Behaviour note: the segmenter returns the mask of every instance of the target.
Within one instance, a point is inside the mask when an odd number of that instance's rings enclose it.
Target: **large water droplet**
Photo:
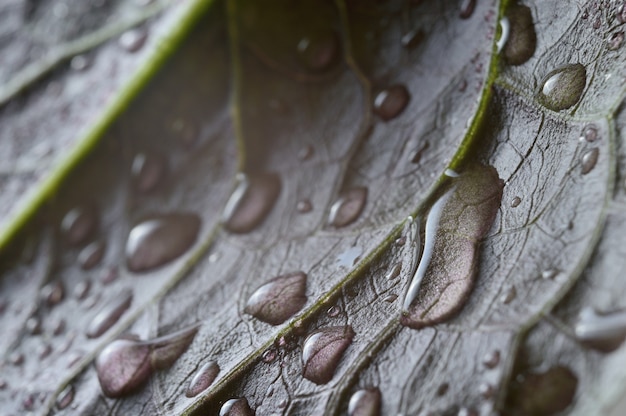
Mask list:
[[[472,289],[480,241],[490,229],[500,205],[503,185],[494,168],[478,165],[456,178],[452,178],[449,190],[433,204],[426,219],[423,251],[406,295],[403,306],[402,324],[416,329],[441,322],[455,314],[464,304]]]
[[[327,383],[331,380],[338,365],[345,351],[351,343],[355,334],[350,325],[325,328],[312,333],[306,339],[303,346],[302,356],[303,366],[303,377],[319,385]]]
[[[586,84],[586,70],[584,66],[579,63],[564,65],[548,73],[540,84],[540,89],[537,94],[538,101],[547,108],[554,111],[558,111],[567,109],[577,104],[581,97]]]
[[[133,294],[131,290],[126,290],[117,296],[115,296],[111,302],[107,304],[96,314],[87,327],[86,334],[88,338],[96,338],[102,335],[115,324],[131,305],[133,297]]]
[[[185,393],[186,397],[194,397],[209,387],[213,382],[221,370],[215,361],[208,361],[195,373],[188,386]]]
[[[536,49],[537,39],[531,11],[529,7],[523,5],[513,4],[507,11],[506,16],[508,20],[509,30],[509,35],[502,49],[502,53],[507,63],[511,65],[520,65],[526,62],[533,56]]]
[[[245,313],[249,314],[262,321],[274,325],[278,325],[284,322],[300,310],[305,304],[307,300],[306,293],[306,285],[307,275],[303,272],[299,271],[294,273],[278,276],[260,287],[250,296],[244,310]]]
[[[349,416],[376,416],[380,414],[381,402],[381,394],[379,388],[370,388],[366,389],[362,389],[355,392],[351,397],[349,402],[348,411]]]
[[[336,34],[332,32],[327,32],[304,38],[298,43],[297,48],[300,60],[305,67],[310,71],[317,72],[326,70],[338,61],[340,48],[339,40]]]
[[[407,89],[404,85],[393,85],[379,92],[376,96],[374,102],[374,113],[380,117],[384,121],[388,121],[395,118],[401,114],[408,104],[410,100],[410,95]]]
[[[201,223],[200,218],[194,214],[181,213],[156,216],[140,223],[131,230],[126,245],[127,268],[134,272],[147,271],[163,265],[175,259],[183,254],[195,243]]]
[[[546,372],[529,374],[519,377],[522,381],[513,385],[509,399],[509,405],[513,408],[525,415],[544,416],[554,415],[564,410],[572,403],[577,389],[578,379],[574,373],[568,368],[561,366],[549,368]]]
[[[62,220],[61,225],[61,230],[63,233],[67,242],[71,245],[75,246],[85,242],[96,231],[98,224],[98,219],[95,209],[91,206],[86,205],[77,207],[69,211]]]
[[[220,410],[219,416],[254,416],[255,412],[251,409],[246,398],[238,398],[234,399],[231,399],[225,402],[222,406]]]
[[[133,186],[138,192],[145,193],[152,191],[157,187],[165,176],[167,171],[167,164],[165,158],[159,155],[145,153],[141,153],[136,155],[132,163],[131,172],[133,180]]]
[[[599,313],[591,308],[585,308],[581,312],[575,326],[575,332],[576,336],[584,345],[597,350],[605,352],[612,352],[621,346],[626,338],[626,311],[617,311],[609,313]]]
[[[581,172],[583,175],[587,174],[592,171],[595,166],[596,166],[599,155],[599,148],[592,148],[583,154],[581,158]]]
[[[136,390],[143,385],[156,370],[168,368],[186,351],[198,330],[197,325],[174,333],[147,341],[139,341],[128,339],[119,339],[114,341],[102,350],[94,362],[102,391],[108,398],[120,397]]]
[[[78,256],[78,262],[83,270],[89,270],[95,267],[101,260],[104,254],[105,250],[105,244],[100,241],[96,241],[91,243],[85,247],[81,250]]]
[[[75,392],[73,385],[67,385],[58,396],[56,401],[56,405],[59,410],[62,410],[68,407],[72,402],[74,398]]]
[[[338,227],[344,227],[354,222],[360,216],[367,200],[368,189],[364,187],[355,187],[343,193],[337,201],[332,206],[330,211],[328,220],[329,224]]]
[[[246,233],[251,231],[262,223],[272,209],[278,198],[282,188],[280,177],[274,173],[257,173],[259,174],[246,175],[242,174],[238,175],[239,183],[226,205],[223,215],[223,220],[225,228],[232,233]]]

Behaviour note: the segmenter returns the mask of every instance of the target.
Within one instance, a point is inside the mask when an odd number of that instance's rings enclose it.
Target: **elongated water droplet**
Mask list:
[[[500,205],[503,184],[494,168],[479,165],[451,180],[450,189],[433,204],[427,217],[424,234],[424,249],[404,300],[403,309],[402,324],[416,329],[441,322],[455,314],[464,304],[472,289],[480,241],[490,229]]]
[[[134,187],[138,192],[147,193],[153,190],[161,183],[167,172],[167,164],[165,158],[159,155],[146,153],[140,153],[135,156],[132,164],[131,171]]]
[[[137,272],[148,271],[172,261],[183,254],[195,243],[201,223],[200,219],[196,214],[180,213],[157,216],[139,223],[132,229],[127,240],[126,249],[127,266],[130,271]]]
[[[460,7],[460,9],[459,16],[463,19],[467,19],[471,17],[473,13],[476,6],[476,1],[478,0],[462,0]]]
[[[58,396],[56,401],[56,405],[59,410],[62,410],[68,407],[72,402],[74,398],[75,392],[73,385],[68,385],[63,390]]]
[[[61,228],[66,240],[70,245],[75,246],[85,242],[96,231],[98,224],[98,218],[95,210],[92,206],[87,205],[77,207],[69,211],[64,217],[61,223]]]
[[[410,93],[404,85],[393,85],[377,93],[374,103],[374,113],[384,121],[388,121],[394,119],[402,113],[410,101]]]
[[[501,33],[500,32],[500,37],[496,44],[496,48],[498,54],[502,51],[508,40],[510,35],[510,24],[509,19],[505,16],[500,20],[499,24]]]
[[[511,207],[515,208],[515,207],[519,206],[522,200],[520,199],[522,198],[515,196],[511,201]]]
[[[228,201],[223,214],[223,220],[225,228],[232,233],[246,233],[251,231],[261,224],[273,207],[279,196],[282,188],[280,177],[274,173],[260,173],[250,175],[238,174],[238,185]]]
[[[219,416],[254,416],[255,412],[251,409],[246,398],[238,398],[234,399],[231,399],[225,402],[222,406],[220,410]]]
[[[284,322],[302,309],[307,300],[306,293],[306,285],[307,275],[303,272],[299,271],[294,273],[278,276],[260,287],[250,296],[244,310],[245,313],[249,314],[262,321],[274,325],[278,325]]]
[[[312,333],[306,339],[303,346],[302,356],[303,366],[303,377],[319,385],[327,383],[331,380],[340,361],[345,351],[351,343],[355,334],[350,325],[325,328]]]
[[[332,206],[329,215],[328,221],[330,225],[337,227],[344,227],[354,222],[360,216],[367,200],[368,189],[364,187],[356,187],[344,192],[336,202]]]
[[[401,42],[404,47],[408,49],[412,49],[419,45],[423,41],[426,36],[425,32],[421,29],[418,28],[410,31],[401,37]]]
[[[595,166],[596,166],[599,155],[599,148],[593,148],[586,152],[585,152],[581,158],[581,172],[583,175],[587,174],[592,171]]]
[[[114,398],[129,394],[141,387],[156,370],[168,368],[186,351],[198,330],[197,325],[174,333],[146,341],[139,341],[127,339],[119,339],[112,342],[100,352],[95,361],[95,366],[102,391],[108,397]]]
[[[213,382],[221,370],[215,361],[208,361],[195,373],[188,386],[185,393],[186,397],[194,397],[209,387]]]
[[[90,280],[86,279],[85,280],[78,282],[74,288],[73,294],[76,299],[81,300],[85,299],[89,293],[90,287],[91,289],[91,284]]]
[[[36,316],[31,316],[25,323],[25,327],[28,333],[32,335],[36,335],[41,334],[42,330],[42,327],[40,318]]]
[[[312,204],[309,199],[304,199],[297,202],[297,211],[300,213],[306,213],[310,212],[313,208]]]
[[[304,38],[297,44],[297,49],[300,60],[307,69],[313,72],[320,72],[328,69],[338,62],[340,47],[339,40],[336,34],[332,32],[327,32]]]
[[[531,11],[529,7],[523,5],[515,4],[510,6],[506,13],[506,17],[509,25],[509,35],[503,46],[502,54],[506,61],[510,65],[521,65],[528,61],[534,54],[536,49],[537,39]]]
[[[575,396],[578,383],[578,379],[574,373],[568,368],[562,366],[558,366],[541,373],[532,373],[521,376],[521,382],[513,384],[509,401],[509,405],[513,408],[525,415],[544,416],[554,415],[568,408]]]
[[[366,389],[362,389],[355,392],[351,397],[349,402],[348,411],[349,416],[376,416],[380,414],[381,402],[381,394],[379,388],[370,388]]]
[[[540,84],[540,89],[537,94],[538,101],[547,108],[554,111],[558,111],[567,109],[577,104],[581,97],[586,85],[586,70],[584,66],[579,63],[564,65],[548,73]]]
[[[386,279],[391,280],[395,279],[399,276],[401,271],[402,265],[401,263],[397,263],[392,267],[391,267],[385,276]]]
[[[120,46],[129,52],[136,52],[142,48],[147,38],[147,33],[144,29],[139,28],[133,29],[127,31],[120,36],[119,41]]]
[[[78,262],[83,270],[89,270],[93,268],[98,265],[102,258],[104,254],[105,250],[105,244],[100,241],[96,241],[91,243],[85,247],[81,250],[78,256]]]
[[[591,308],[585,308],[581,312],[575,326],[575,333],[578,340],[588,347],[605,352],[612,352],[621,346],[626,338],[626,311],[617,311],[609,313],[599,313]]]
[[[131,290],[126,290],[117,296],[115,296],[111,302],[107,304],[96,314],[87,327],[86,334],[88,338],[96,338],[100,336],[113,326],[126,311],[130,308],[133,298],[133,294]]]

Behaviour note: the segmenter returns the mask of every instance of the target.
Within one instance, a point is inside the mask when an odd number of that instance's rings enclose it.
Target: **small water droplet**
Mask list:
[[[381,394],[379,388],[365,388],[357,391],[351,396],[348,407],[348,416],[376,416],[380,414],[381,408]]]
[[[336,34],[332,32],[328,32],[304,38],[298,43],[297,48],[298,55],[302,64],[309,70],[313,72],[318,72],[327,70],[337,62],[339,57],[340,45],[339,40]]]
[[[75,287],[74,288],[73,294],[76,299],[80,300],[85,299],[89,292],[91,285],[91,284],[90,280],[86,279],[77,283]]]
[[[368,190],[364,187],[355,187],[343,193],[339,198],[332,206],[330,211],[328,220],[329,224],[338,228],[346,226],[357,220],[363,210],[367,200]]]
[[[311,211],[312,211],[313,207],[311,202],[307,199],[304,199],[297,202],[297,211],[300,213],[307,213]]]
[[[113,298],[111,302],[105,305],[93,318],[87,327],[86,332],[86,336],[89,338],[97,338],[103,334],[115,324],[119,319],[130,307],[132,302],[133,296],[132,290],[128,289]]]
[[[251,231],[261,224],[270,212],[279,197],[282,188],[280,177],[274,173],[261,173],[257,174],[249,175],[238,174],[238,185],[229,199],[224,210],[222,219],[227,230],[233,233],[246,233]]]
[[[86,56],[82,55],[77,55],[72,58],[70,62],[70,66],[73,70],[78,71],[83,71],[89,67],[90,63],[89,59]]]
[[[463,19],[467,19],[471,17],[475,9],[476,5],[476,0],[462,0],[460,7],[460,9],[459,16]]]
[[[581,158],[581,172],[583,175],[587,174],[593,170],[597,163],[599,155],[599,148],[592,148],[583,154]]]
[[[387,296],[382,300],[388,303],[393,303],[398,297],[399,296],[395,294],[391,294]]]
[[[250,296],[244,309],[244,312],[264,322],[274,325],[278,325],[284,322],[302,309],[307,300],[306,293],[306,285],[307,275],[301,271],[279,276],[271,280],[260,287]]]
[[[601,16],[597,16],[594,20],[592,26],[593,28],[597,30],[598,29],[602,26],[602,20]]]
[[[56,401],[56,405],[59,410],[62,410],[68,407],[72,402],[74,398],[75,392],[73,385],[70,384],[65,387],[58,396]]]
[[[263,353],[262,358],[263,362],[267,363],[268,364],[274,362],[277,357],[277,350],[274,348],[269,348]]]
[[[31,316],[33,317],[28,318],[26,322],[25,321],[25,326],[28,333],[32,335],[36,335],[41,334],[42,330],[42,327],[40,318],[36,316]]]
[[[595,142],[598,138],[598,131],[595,125],[591,124],[585,126],[581,134],[580,141],[585,140],[590,143],[591,143]]]
[[[25,359],[23,354],[16,351],[17,352],[12,352],[8,357],[8,362],[13,365],[16,366],[21,366],[24,362]]]
[[[485,367],[489,369],[493,369],[499,365],[501,357],[500,352],[499,350],[495,350],[491,352],[486,354],[483,359],[483,364]]]
[[[61,225],[61,230],[64,235],[66,240],[70,245],[75,246],[85,242],[96,231],[98,224],[98,220],[96,212],[94,208],[90,206],[79,206],[69,211],[62,220]]]
[[[146,382],[155,370],[168,368],[186,351],[198,330],[198,326],[193,326],[161,337],[146,341],[138,341],[126,339],[119,339],[110,343],[100,352],[95,361],[95,365],[100,385],[103,392],[107,397],[114,398],[126,395],[136,390]]]
[[[325,328],[314,332],[307,337],[303,345],[302,355],[303,369],[303,377],[319,385],[325,384],[331,380],[340,361],[345,351],[351,343],[355,334],[351,326],[338,326]]]
[[[38,357],[42,360],[46,358],[51,354],[53,350],[51,345],[49,344],[42,344],[38,350]]]
[[[501,296],[500,301],[504,304],[508,304],[512,302],[516,297],[517,293],[515,287],[512,287],[509,289]]]
[[[616,50],[620,48],[624,41],[625,36],[623,31],[618,31],[620,32],[613,33],[609,38],[607,41],[607,48],[610,50]]]
[[[126,246],[126,254],[127,266],[130,271],[137,272],[148,271],[166,264],[182,255],[195,243],[201,224],[201,220],[197,215],[188,213],[179,213],[156,216],[146,220],[133,227],[129,235]]]
[[[495,393],[495,389],[491,384],[482,382],[479,386],[479,392],[481,396],[485,399],[490,399],[494,397]]]
[[[408,49],[412,49],[422,43],[426,35],[424,31],[418,28],[416,28],[403,35],[401,39],[401,43],[404,47]]]
[[[419,164],[425,152],[430,146],[429,142],[427,140],[420,148],[411,153],[411,157],[410,158],[412,163],[417,164]]]
[[[167,160],[162,156],[157,154],[147,153],[140,153],[135,156],[132,163],[131,170],[133,185],[136,190],[141,193],[148,193],[154,190],[161,183],[167,172]]]
[[[114,282],[119,276],[119,272],[116,266],[111,266],[102,271],[102,272],[99,277],[100,282],[105,286],[110,284]]]
[[[548,269],[541,272],[541,278],[545,280],[552,280],[558,275],[559,271],[558,269],[550,268],[552,269]]]
[[[50,283],[41,288],[40,296],[44,303],[51,307],[57,305],[63,300],[64,296],[64,289],[63,285],[61,281],[57,280],[57,281]]]
[[[327,315],[332,318],[339,316],[340,312],[341,314],[341,309],[339,306],[335,305],[333,306],[331,306],[327,311]]]
[[[626,312],[621,310],[609,313],[600,313],[591,308],[585,308],[581,311],[575,326],[575,333],[578,340],[588,347],[604,352],[612,352],[621,346],[626,338]]]
[[[622,3],[623,4],[620,4],[616,10],[616,17],[620,24],[621,23],[626,23],[626,4]]]
[[[506,14],[509,24],[509,35],[504,44],[502,50],[503,56],[507,63],[514,66],[521,65],[528,61],[534,54],[536,49],[537,39],[536,33],[533,21],[531,9],[526,6],[518,4],[514,4],[509,7]]]
[[[143,46],[147,38],[147,31],[141,28],[137,28],[126,31],[122,34],[119,39],[119,43],[122,48],[131,53],[139,51]]]
[[[96,241],[91,243],[85,247],[81,250],[78,256],[78,262],[83,270],[89,270],[93,268],[98,265],[102,258],[104,254],[105,250],[105,244],[101,241]]]
[[[452,169],[448,168],[444,170],[444,175],[451,178],[457,178],[461,175],[459,173]]]
[[[579,102],[586,85],[586,70],[584,66],[578,62],[574,64],[566,64],[548,73],[540,84],[540,89],[537,94],[537,98],[540,103],[547,108],[554,111],[558,111],[570,108]]]
[[[410,93],[404,85],[396,84],[384,89],[377,94],[374,101],[374,113],[384,121],[389,121],[399,116],[404,111],[410,100]]]
[[[509,398],[509,406],[519,411],[520,414],[542,416],[554,415],[568,408],[575,397],[578,384],[578,379],[574,373],[568,368],[561,366],[555,366],[544,372],[521,375],[520,381],[513,384]]]
[[[238,398],[234,399],[231,399],[225,402],[222,406],[220,410],[219,416],[254,416],[255,412],[251,409],[246,398]]]
[[[194,397],[209,387],[216,378],[220,371],[218,364],[214,361],[208,361],[201,367],[196,372],[189,383],[185,393],[186,397]]]
[[[511,200],[511,204],[509,205],[514,208],[520,205],[521,201],[522,201],[520,197],[516,196]]]
[[[402,266],[402,263],[396,263],[387,273],[385,276],[386,279],[391,280],[396,279],[400,274]]]
[[[52,330],[52,335],[57,336],[62,335],[65,330],[66,326],[66,322],[63,318],[58,318],[53,321],[53,322],[51,326]]]
[[[449,384],[447,383],[443,383],[437,388],[436,395],[439,396],[443,396],[448,392],[449,388]]]

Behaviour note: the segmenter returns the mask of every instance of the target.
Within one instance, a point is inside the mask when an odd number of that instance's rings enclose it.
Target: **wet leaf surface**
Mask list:
[[[0,257],[0,407],[8,414],[258,414],[502,414],[507,415],[618,414],[626,376],[623,370],[626,327],[623,278],[625,210],[624,99],[623,5],[607,1],[582,3],[467,1],[419,2],[217,0],[206,14],[190,13],[205,4],[121,2],[13,2],[0,8],[2,33],[0,78],[9,92],[16,69],[42,62],[43,51],[65,50],[109,19],[132,22],[120,32],[63,59],[20,94],[10,94],[0,110],[6,169],[1,196],[5,245]],[[165,65],[148,56],[189,25],[189,14],[201,19]],[[144,88],[119,89],[139,70],[156,74]],[[26,202],[51,196],[15,237],[10,230],[37,207]],[[58,181],[80,158],[81,162],[52,194],[49,179]],[[121,97],[116,111],[104,109]]]

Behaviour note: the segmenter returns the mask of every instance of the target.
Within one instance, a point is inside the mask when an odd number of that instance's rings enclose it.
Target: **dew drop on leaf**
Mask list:
[[[163,265],[177,258],[183,254],[195,243],[201,223],[200,219],[196,214],[183,213],[155,216],[134,226],[129,235],[126,246],[126,257],[128,269],[134,272],[148,271]]]
[[[301,62],[305,68],[313,72],[320,72],[328,69],[334,65],[338,60],[340,56],[340,45],[338,37],[335,33],[331,32],[321,33],[309,37],[305,37],[298,42],[297,49],[298,55]]]
[[[566,409],[572,402],[575,396],[578,384],[578,379],[574,373],[568,368],[561,366],[555,366],[544,372],[527,374],[517,377],[522,380],[513,384],[511,393],[509,399],[509,406],[520,411],[524,414],[539,416],[547,416],[556,414]]]
[[[592,171],[595,166],[596,166],[599,155],[599,148],[592,148],[583,154],[581,158],[581,172],[583,175],[587,174]]]
[[[70,384],[65,387],[58,396],[56,401],[56,405],[59,410],[62,410],[68,407],[72,402],[74,398],[75,392],[73,385]]]
[[[89,67],[90,63],[89,59],[86,56],[82,55],[77,55],[72,58],[70,62],[70,66],[73,70],[78,71],[83,71]]]
[[[462,0],[461,2],[459,16],[463,19],[467,19],[471,17],[475,9],[477,0]]]
[[[244,312],[264,322],[274,325],[278,325],[284,322],[302,309],[307,300],[306,293],[306,287],[307,275],[301,271],[279,276],[271,280],[260,287],[251,295],[246,304]]]
[[[531,11],[531,9],[524,5],[514,4],[508,8],[506,15],[509,23],[509,33],[502,50],[503,57],[509,65],[521,65],[528,61],[534,54],[536,47],[537,39]]]
[[[351,396],[348,407],[348,416],[376,416],[380,414],[381,402],[381,394],[379,388],[365,388],[357,391]]]
[[[416,47],[423,42],[426,35],[424,31],[418,28],[419,29],[414,29],[403,35],[401,39],[401,42],[404,47],[408,49],[412,49]]]
[[[186,397],[194,397],[209,387],[216,378],[220,371],[218,364],[214,361],[208,361],[203,366],[198,369],[192,378],[185,392]]]
[[[40,318],[37,316],[33,316],[29,318],[28,318],[26,322],[25,323],[25,327],[28,333],[32,335],[36,335],[41,334],[42,330],[42,326]]]
[[[43,286],[40,293],[40,297],[44,303],[48,306],[54,306],[60,303],[64,298],[65,294],[65,290],[63,285],[61,281],[57,279],[57,281],[46,284],[48,285]]]
[[[119,43],[122,48],[131,53],[139,51],[143,46],[147,38],[147,32],[143,29],[137,28],[126,31],[122,34],[119,39]]]
[[[511,287],[501,296],[500,301],[504,304],[508,304],[512,302],[516,297],[517,293],[515,287]]]
[[[520,205],[521,201],[522,201],[520,197],[516,196],[511,200],[511,204],[509,205],[514,208]]]
[[[495,393],[495,389],[491,384],[483,382],[479,386],[478,390],[481,396],[485,399],[492,399]]]
[[[327,311],[327,315],[332,318],[339,316],[341,312],[341,308],[339,306],[335,305],[332,305]]]
[[[583,130],[581,135],[581,139],[583,139],[590,143],[591,143],[595,142],[598,138],[598,132],[596,127],[592,124],[585,126]]]
[[[73,295],[76,299],[80,300],[85,299],[88,294],[91,287],[91,282],[88,278],[79,282],[74,286]]]
[[[586,84],[586,70],[584,66],[578,62],[574,64],[567,64],[555,69],[546,75],[540,84],[540,88],[537,94],[537,99],[542,105],[551,110],[556,111],[567,109],[577,104],[581,97]]]
[[[119,319],[131,306],[133,295],[132,291],[128,289],[116,296],[97,313],[90,322],[86,330],[86,336],[89,338],[96,338],[102,335],[116,323]]]
[[[229,199],[223,213],[223,220],[225,228],[232,233],[246,233],[251,231],[261,224],[270,212],[279,197],[282,188],[280,177],[274,173],[258,173],[249,175],[241,174],[238,175],[238,185]]]
[[[491,369],[492,369],[498,366],[500,362],[500,352],[499,350],[495,350],[491,352],[486,354],[483,359],[483,364],[486,368]]]
[[[96,231],[98,224],[98,218],[95,209],[91,206],[86,205],[76,207],[69,211],[62,220],[61,225],[61,230],[68,244],[75,246],[85,242]]]
[[[263,362],[264,362],[268,364],[273,362],[277,357],[277,350],[273,347],[268,349],[263,353],[262,358]]]
[[[607,48],[610,50],[614,51],[620,48],[624,41],[625,36],[623,31],[619,31],[619,32],[614,33],[608,38],[607,43]]]
[[[133,160],[131,168],[131,174],[134,188],[141,193],[147,193],[153,190],[161,183],[167,172],[167,164],[165,158],[160,155],[148,153],[138,153]]]
[[[80,252],[78,256],[78,262],[83,270],[89,270],[93,268],[98,265],[102,258],[104,254],[105,250],[105,244],[101,241],[94,241],[83,248]]]
[[[335,227],[344,227],[356,221],[362,212],[366,203],[368,191],[366,187],[355,187],[343,193],[335,203],[331,207],[328,220],[329,224]]]
[[[621,310],[608,313],[599,313],[591,308],[584,308],[581,312],[575,325],[575,332],[577,339],[587,347],[604,352],[612,352],[621,346],[626,338],[626,312]]]
[[[385,89],[384,89],[377,94],[374,100],[374,113],[384,121],[392,120],[401,114],[408,104],[410,100],[410,93],[404,85],[393,85]]]
[[[234,398],[225,402],[220,409],[219,416],[254,416],[255,412],[251,409],[246,398]]]
[[[300,213],[306,213],[310,212],[313,208],[312,203],[307,199],[303,199],[297,202],[297,211]]]
[[[345,351],[351,343],[355,334],[351,326],[338,326],[321,329],[310,334],[306,339],[303,345],[302,357],[303,365],[303,377],[319,385],[325,384],[331,380],[338,365]]]
[[[401,271],[402,265],[401,263],[397,263],[391,267],[385,276],[386,280],[391,280],[395,279],[399,276]]]

